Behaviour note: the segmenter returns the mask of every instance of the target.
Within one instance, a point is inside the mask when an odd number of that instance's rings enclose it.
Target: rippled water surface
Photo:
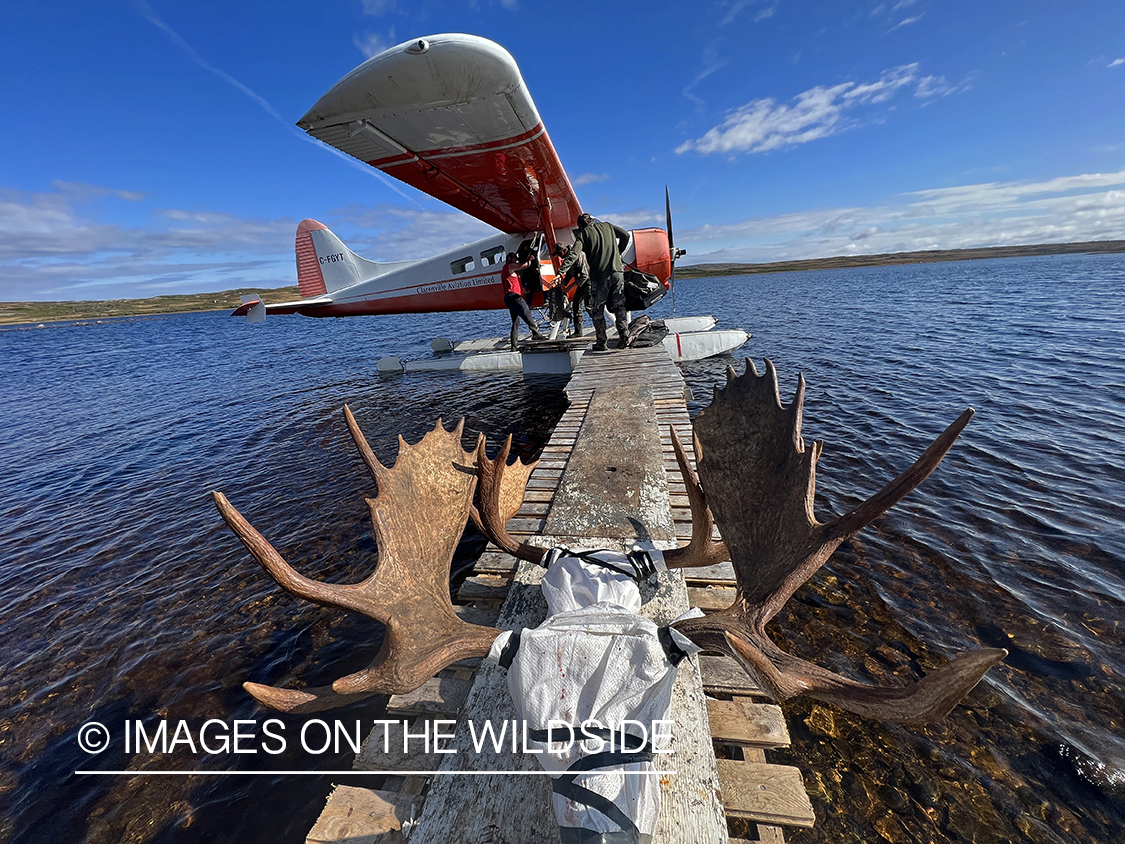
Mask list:
[[[817,829],[788,834],[791,841],[1108,842],[1121,840],[1125,805],[1125,256],[1063,256],[682,281],[677,290],[678,313],[710,313],[755,335],[736,357],[774,360],[787,398],[802,371],[808,382],[804,436],[827,443],[819,466],[817,509],[823,515],[848,509],[906,466],[967,405],[978,414],[936,473],[897,507],[842,548],[780,615],[772,631],[785,648],[839,671],[867,678],[915,677],[966,647],[1005,646],[1011,654],[941,725],[921,730],[867,722],[830,708],[795,701],[785,706],[794,746],[779,758],[801,767],[817,813]],[[262,718],[240,682],[322,684],[368,663],[379,641],[378,625],[290,599],[263,575],[215,514],[208,491],[221,489],[304,573],[344,583],[369,574],[375,553],[364,497],[374,490],[343,425],[341,406],[349,403],[379,457],[393,461],[398,433],[415,442],[439,417],[495,439],[511,431],[525,457],[540,449],[565,406],[560,379],[525,379],[517,373],[378,376],[373,365],[382,354],[423,357],[435,332],[458,338],[501,333],[505,320],[492,314],[338,320],[275,317],[257,327],[214,313],[0,331],[5,389],[0,397],[0,550],[0,841],[302,841],[336,777],[74,777],[91,763],[76,741],[86,721]],[[310,767],[307,755],[143,757],[111,746],[96,766],[249,771]],[[733,358],[685,366],[699,412]],[[325,771],[349,767],[349,758],[327,754],[314,762]],[[457,554],[469,561],[481,544],[469,536]]]

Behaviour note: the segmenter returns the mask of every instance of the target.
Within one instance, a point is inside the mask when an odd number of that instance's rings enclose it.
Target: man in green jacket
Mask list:
[[[583,213],[578,219],[578,232],[573,246],[559,268],[559,276],[564,276],[583,253],[589,264],[592,287],[591,314],[595,329],[596,341],[592,351],[602,351],[607,349],[607,333],[604,311],[608,308],[614,315],[619,339],[617,348],[625,348],[628,323],[624,294],[624,267],[621,254],[628,247],[629,233],[611,223],[595,220],[591,215]]]

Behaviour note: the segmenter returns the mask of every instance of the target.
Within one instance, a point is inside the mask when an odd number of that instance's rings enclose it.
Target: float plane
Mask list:
[[[271,304],[249,295],[234,313],[256,323],[270,314],[302,314],[311,318],[504,309],[500,272],[508,252],[539,257],[522,275],[532,307],[545,305],[545,292],[559,286],[555,243],[571,244],[581,207],[513,57],[502,46],[482,37],[464,34],[439,34],[406,42],[374,56],[343,77],[296,124],[313,137],[498,229],[496,234],[425,260],[385,263],[358,256],[323,224],[309,218],[298,225],[296,236],[297,277],[301,300]],[[683,254],[672,243],[670,209],[666,193],[667,227],[633,229],[623,258],[646,308],[672,288],[675,259]],[[750,337],[740,329],[713,332],[713,317],[668,320],[670,334],[664,341],[675,359],[687,360],[731,351]],[[527,355],[500,353],[508,338],[457,344],[438,338],[434,351],[453,353],[441,365],[410,368],[497,368],[520,365]],[[491,354],[495,360],[462,360]],[[555,341],[561,323],[554,323],[551,338]],[[523,343],[520,349],[530,351],[535,344]]]

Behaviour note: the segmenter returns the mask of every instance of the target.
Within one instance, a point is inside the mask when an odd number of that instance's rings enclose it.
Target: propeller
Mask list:
[[[674,268],[676,259],[682,255],[686,254],[686,250],[679,250],[674,246],[674,242],[670,202],[670,196],[668,187],[666,184],[666,228],[669,245],[669,254],[671,263],[670,267],[669,284],[672,294],[672,299],[673,315],[676,311],[675,304],[675,291]]]

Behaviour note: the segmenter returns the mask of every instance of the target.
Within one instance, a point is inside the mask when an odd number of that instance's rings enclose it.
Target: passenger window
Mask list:
[[[468,256],[451,262],[451,270],[454,275],[464,273],[474,268],[475,265],[472,256]]]
[[[505,256],[504,246],[500,245],[487,250],[481,253],[481,267],[494,265],[502,263]]]

